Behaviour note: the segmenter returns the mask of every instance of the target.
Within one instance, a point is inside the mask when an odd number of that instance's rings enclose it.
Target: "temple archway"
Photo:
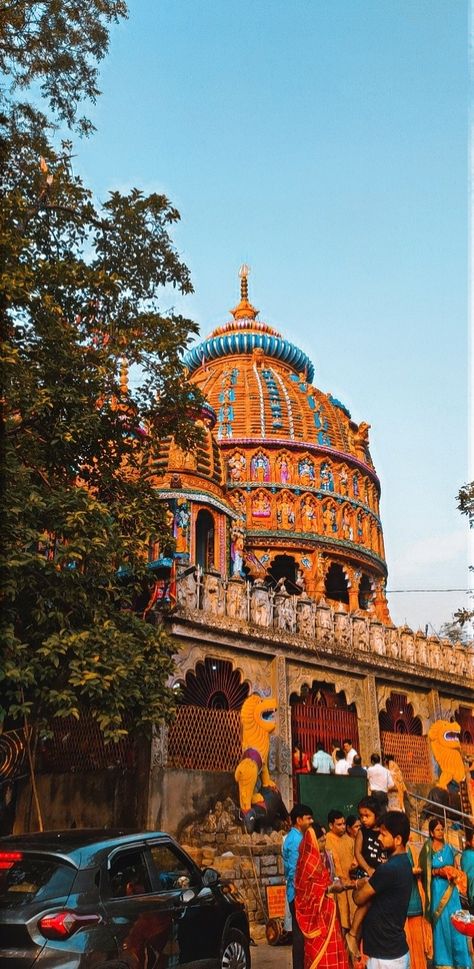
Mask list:
[[[215,563],[215,527],[213,515],[205,509],[201,509],[198,513],[196,521],[196,562],[204,571],[208,571],[214,567]]]
[[[169,729],[168,740],[168,766],[190,770],[223,771],[234,770],[239,760],[241,752],[241,739],[240,710],[250,691],[249,683],[242,680],[240,671],[233,668],[231,662],[212,657],[207,657],[196,664],[195,670],[188,670],[177,694],[178,707],[175,718]]]
[[[330,751],[332,740],[342,744],[345,738],[350,738],[355,748],[359,750],[359,742],[357,712],[355,703],[348,704],[344,691],[336,692],[334,684],[313,681],[311,687],[307,684],[303,685],[299,694],[293,693],[290,697],[292,742],[311,757],[316,750],[319,740],[323,743],[326,750]]]
[[[341,602],[345,604],[349,604],[349,599],[348,584],[346,576],[342,566],[337,563],[332,563],[327,572],[325,582],[325,595],[326,599],[333,601]]]
[[[267,581],[272,588],[275,588],[281,579],[285,579],[285,586],[287,591],[292,595],[301,593],[301,587],[296,584],[297,565],[293,556],[285,555],[276,555],[270,567],[267,572]]]

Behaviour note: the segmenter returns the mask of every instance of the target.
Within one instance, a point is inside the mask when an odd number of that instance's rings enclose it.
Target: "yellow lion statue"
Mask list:
[[[428,734],[432,753],[441,770],[436,786],[447,790],[450,780],[459,783],[465,780],[466,772],[461,753],[460,742],[460,726],[455,722],[437,720],[429,727]]]
[[[235,776],[239,789],[240,806],[245,819],[254,806],[260,806],[265,808],[265,798],[257,789],[257,782],[260,777],[261,787],[277,789],[276,785],[271,779],[268,768],[268,757],[270,741],[270,735],[275,729],[274,715],[277,707],[274,697],[264,698],[253,692],[244,702],[241,712],[242,742],[242,757],[235,771]]]

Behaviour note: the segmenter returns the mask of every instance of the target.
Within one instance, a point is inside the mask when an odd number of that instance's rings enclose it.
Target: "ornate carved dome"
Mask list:
[[[263,575],[276,559],[291,555],[306,589],[323,594],[334,587],[336,597],[353,607],[368,608],[383,591],[381,584],[386,574],[379,508],[380,485],[370,455],[368,440],[369,424],[354,424],[345,405],[313,386],[314,366],[304,352],[256,316],[258,312],[248,300],[247,267],[241,267],[241,301],[232,311],[232,319],[187,353],[185,361],[194,383],[199,387],[218,417],[213,433],[225,462],[224,479],[226,493],[237,513],[245,536],[245,565],[254,576]]]

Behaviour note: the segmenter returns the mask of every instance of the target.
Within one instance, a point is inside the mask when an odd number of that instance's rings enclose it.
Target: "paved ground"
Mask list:
[[[260,944],[251,948],[252,969],[291,969],[292,963],[291,957],[292,953],[291,946],[270,946],[267,944]]]

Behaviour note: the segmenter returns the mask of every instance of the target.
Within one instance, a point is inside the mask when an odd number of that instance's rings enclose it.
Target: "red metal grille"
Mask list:
[[[209,709],[197,706],[185,706],[178,708],[176,717],[169,729],[168,740],[168,766],[177,768],[216,771],[234,771],[241,756],[241,743],[240,710],[231,710]]]
[[[405,782],[409,788],[410,783],[433,783],[434,775],[428,740],[426,736],[398,733],[381,730],[381,744],[383,757],[391,753],[402,771]]]
[[[208,657],[202,662],[198,662],[195,671],[189,671],[186,675],[185,683],[178,697],[178,703],[182,704],[223,710],[240,709],[249,692],[249,683],[242,683],[240,673],[232,668],[232,664],[228,661]]]
[[[415,716],[412,704],[407,702],[407,698],[406,694],[392,693],[386,703],[386,709],[380,712],[379,717],[380,730],[402,734],[422,735],[422,723],[419,717]]]
[[[40,771],[58,773],[90,771],[115,767],[123,769],[135,767],[135,750],[133,741],[128,737],[106,744],[98,723],[90,717],[84,715],[79,721],[72,717],[53,720],[51,724],[52,737],[38,742],[38,762]]]
[[[359,739],[356,713],[346,709],[331,708],[318,704],[294,703],[291,708],[292,738],[293,743],[297,743],[301,750],[312,756],[316,750],[318,741],[322,741],[326,750],[331,750],[331,741],[336,738],[342,743],[345,737],[352,739],[354,747],[358,750]]]

